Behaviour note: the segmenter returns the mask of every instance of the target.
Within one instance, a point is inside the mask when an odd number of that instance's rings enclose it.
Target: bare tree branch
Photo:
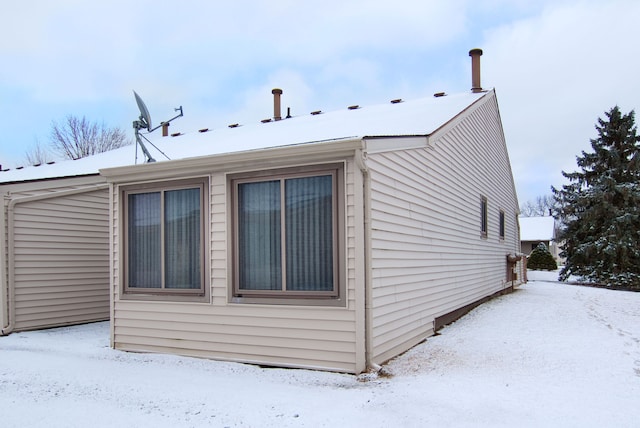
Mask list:
[[[104,123],[100,124],[88,121],[85,117],[79,118],[72,115],[68,115],[65,120],[60,126],[56,121],[52,122],[52,126],[50,138],[52,150],[61,157],[68,159],[78,159],[118,148],[132,143],[128,138],[126,134],[121,128],[107,128]]]
[[[25,153],[25,161],[27,165],[40,165],[49,162],[53,160],[52,154],[38,141]]]
[[[522,217],[550,216],[552,215],[551,210],[553,210],[555,203],[555,199],[553,195],[545,195],[543,196],[539,196],[534,200],[530,200],[522,204],[520,208],[520,213]]]

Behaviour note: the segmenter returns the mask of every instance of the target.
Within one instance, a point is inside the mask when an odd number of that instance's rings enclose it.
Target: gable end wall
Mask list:
[[[520,252],[516,217],[517,205],[510,166],[495,97],[491,97],[476,108],[459,118],[425,148],[373,154],[368,159],[371,193],[370,209],[371,281],[371,361],[380,364],[406,350],[434,333],[434,319],[511,286],[506,281],[506,254]],[[482,239],[480,227],[480,196],[488,198],[488,237]],[[505,240],[499,240],[499,210],[505,213]]]

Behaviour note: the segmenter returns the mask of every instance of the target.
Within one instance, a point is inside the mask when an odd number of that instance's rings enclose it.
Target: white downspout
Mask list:
[[[2,308],[0,320],[0,324],[2,327],[0,330],[0,335],[4,335],[5,328],[10,327],[10,322],[11,318],[10,313],[10,308],[8,296],[7,272],[6,269],[7,265],[6,260],[7,252],[6,247],[7,243],[6,230],[6,211],[5,202],[8,198],[8,194],[4,191],[1,198],[2,206],[0,212],[0,226],[2,230],[0,234],[0,307]]]
[[[8,240],[7,244],[8,266],[8,276],[6,286],[6,290],[8,297],[7,311],[8,317],[8,324],[4,326],[0,331],[0,335],[7,335],[11,333],[15,326],[15,260],[14,241],[15,237],[14,224],[14,215],[15,205],[22,203],[59,197],[99,190],[108,188],[108,184],[99,184],[91,186],[62,191],[22,197],[10,200],[7,209],[7,224]],[[4,218],[4,210],[2,210],[2,215]],[[2,258],[3,262],[6,258]],[[3,272],[3,279],[4,277],[4,269]]]
[[[10,200],[7,209],[7,252],[8,262],[7,282],[6,286],[7,290],[7,310],[8,324],[4,326],[0,332],[1,335],[8,335],[13,331],[15,323],[15,301],[14,272],[14,244],[13,215],[13,211],[16,200]]]
[[[362,150],[357,150],[355,157],[355,161],[356,165],[361,172],[363,181],[362,186],[363,198],[362,203],[363,217],[364,269],[364,297],[365,309],[364,313],[365,333],[365,361],[366,369],[377,369],[378,367],[372,361],[372,311],[371,274],[369,270],[371,265],[370,222],[370,214],[369,210],[370,204],[370,185],[369,172],[366,163],[366,153]]]
[[[114,227],[113,229],[114,221],[113,215],[114,209],[114,184],[109,184],[109,275],[110,277],[109,284],[110,322],[110,347],[115,350],[115,324],[113,321],[115,318],[115,296],[116,284],[114,280],[114,262],[115,264],[114,255]]]

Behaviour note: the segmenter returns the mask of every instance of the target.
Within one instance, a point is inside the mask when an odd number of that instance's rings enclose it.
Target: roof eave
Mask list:
[[[262,168],[275,168],[285,165],[303,165],[309,163],[319,163],[332,161],[353,156],[356,151],[363,149],[363,137],[349,137],[342,139],[304,143],[292,145],[257,149],[228,153],[210,155],[159,162],[100,169],[100,174],[105,177],[109,182],[118,183],[142,179],[147,180],[164,179],[185,176],[185,170],[190,176],[206,174],[218,171],[229,171],[242,169],[257,164]]]

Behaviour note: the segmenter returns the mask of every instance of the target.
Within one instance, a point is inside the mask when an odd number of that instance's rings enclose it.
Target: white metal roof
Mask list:
[[[519,218],[520,226],[521,241],[547,241],[555,239],[554,230],[555,222],[553,217],[546,216],[544,217],[523,217]]]
[[[195,131],[175,137],[161,137],[160,131],[156,131],[150,140],[171,159],[180,159],[201,156],[236,152],[357,137],[378,137],[430,135],[487,93],[466,93],[457,94],[363,107],[351,110],[347,109],[313,115],[306,115],[265,123],[241,124],[237,127],[214,129],[204,132]],[[0,183],[4,183],[82,175],[97,174],[99,169],[131,165],[135,164],[136,144],[74,161],[63,161],[52,164],[0,172]],[[147,147],[157,162],[166,161],[165,157],[148,143]],[[144,162],[144,156],[139,150],[138,163]]]

